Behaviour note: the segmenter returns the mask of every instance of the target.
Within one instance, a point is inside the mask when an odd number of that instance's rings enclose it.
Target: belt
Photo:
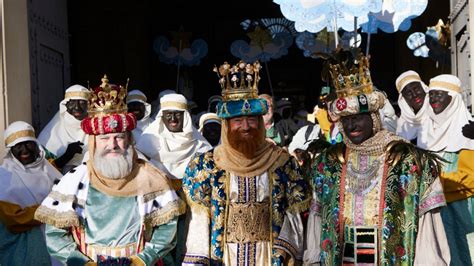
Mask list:
[[[137,254],[137,245],[136,243],[132,243],[124,246],[114,247],[108,247],[96,245],[87,245],[86,250],[87,254],[86,255],[91,258],[94,259],[99,255],[109,256],[117,258],[120,257],[129,257],[133,255]]]
[[[270,208],[268,202],[253,202],[249,203],[230,203],[226,229],[227,233],[226,239],[228,243],[246,243],[264,241],[270,241]]]

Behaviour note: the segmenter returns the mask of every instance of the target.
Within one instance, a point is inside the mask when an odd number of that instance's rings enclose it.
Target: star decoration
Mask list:
[[[252,46],[258,46],[262,48],[267,44],[271,42],[272,42],[272,38],[270,32],[267,30],[257,26],[253,32],[251,32],[247,33],[247,36],[251,39],[250,44]]]

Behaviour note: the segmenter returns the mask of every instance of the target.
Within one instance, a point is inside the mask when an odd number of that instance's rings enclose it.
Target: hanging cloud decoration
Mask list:
[[[202,39],[197,39],[193,41],[190,47],[182,49],[180,53],[178,47],[171,46],[167,38],[163,36],[159,36],[154,40],[153,47],[155,53],[159,55],[160,61],[167,64],[180,64],[190,66],[199,65],[202,58],[207,55],[208,51],[208,46],[206,42]]]
[[[415,32],[410,35],[407,39],[407,45],[409,49],[413,50],[413,52],[414,56],[427,58],[429,55],[429,49],[426,45],[426,41],[425,34],[420,32]]]
[[[281,32],[285,32],[289,33],[293,36],[295,36],[299,33],[294,29],[294,22],[289,20],[285,18],[261,18],[263,19],[250,20],[252,19],[247,19],[240,23],[244,30],[249,30],[253,27],[259,26],[268,30],[269,30],[274,39],[275,35]]]
[[[326,28],[329,31],[333,32],[336,24],[338,29],[341,28],[347,31],[354,31],[354,17],[358,17],[358,25],[368,22],[368,12],[376,13],[382,11],[382,0],[272,0],[279,5],[283,15],[288,19],[295,22],[295,29],[300,32],[306,31],[316,33]]]
[[[392,33],[398,31],[407,31],[411,26],[411,20],[422,14],[425,10],[429,0],[386,0],[383,2],[382,11],[375,13],[369,13],[368,18],[369,18],[368,22],[361,25],[363,32],[377,33],[378,29],[379,29],[387,33]]]
[[[292,45],[293,39],[289,33],[285,32],[280,32],[269,42],[266,43],[261,46],[259,45],[251,45],[253,44],[243,40],[237,40],[232,43],[230,49],[232,54],[236,57],[248,63],[254,62],[258,60],[262,62],[267,62],[273,59],[277,59],[287,54],[288,52],[288,48]]]
[[[341,38],[340,39],[340,44],[344,50],[350,50],[352,46],[353,47],[360,47],[362,39],[361,35],[359,33],[355,38],[353,32],[344,32]]]
[[[335,41],[334,34],[323,30],[317,34],[311,33],[306,31],[302,33],[298,34],[295,40],[297,46],[302,50],[305,57],[318,58],[323,57],[327,54],[331,53],[335,48]],[[349,50],[353,47],[359,47],[362,39],[360,34],[357,34],[357,41],[354,46],[355,39],[353,32],[344,32],[341,38],[338,34],[339,41],[339,45],[345,50]]]
[[[320,54],[327,54],[331,52],[331,51],[335,49],[335,42],[333,34],[327,34],[325,35],[327,38],[309,32],[306,31],[299,34],[298,35],[295,40],[296,46],[302,50],[305,57],[318,58],[320,57]]]

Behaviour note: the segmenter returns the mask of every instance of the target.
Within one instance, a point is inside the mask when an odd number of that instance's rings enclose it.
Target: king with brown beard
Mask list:
[[[65,265],[156,265],[169,265],[173,263],[167,255],[176,244],[177,217],[185,211],[185,206],[169,183],[166,175],[149,163],[138,158],[131,131],[137,126],[137,120],[133,113],[128,113],[124,101],[128,88],[108,83],[108,79],[104,77],[101,85],[92,91],[89,101],[88,117],[83,120],[81,126],[83,131],[89,135],[89,160],[69,172],[52,188],[52,192],[44,200],[35,213],[35,219],[47,224],[45,231],[49,253]]]
[[[309,207],[306,184],[302,177],[298,165],[284,150],[265,140],[265,129],[262,116],[268,111],[266,100],[258,98],[259,63],[249,64],[240,61],[235,67],[225,63],[218,69],[214,68],[219,76],[222,89],[223,101],[218,104],[217,113],[222,120],[221,144],[212,151],[198,154],[188,165],[183,181],[183,189],[191,211],[184,264],[263,265],[283,265],[301,260],[303,253],[303,226],[300,213]]]

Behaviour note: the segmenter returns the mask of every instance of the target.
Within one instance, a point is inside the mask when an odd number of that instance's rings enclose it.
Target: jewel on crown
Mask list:
[[[90,117],[98,115],[103,115],[111,113],[127,113],[127,106],[125,100],[127,94],[128,80],[126,86],[124,87],[120,85],[110,84],[106,74],[101,80],[102,84],[94,89],[90,89],[91,93],[89,100],[88,111]]]
[[[226,62],[218,68],[215,65],[213,71],[217,73],[222,90],[222,94],[224,101],[240,100],[245,99],[254,99],[258,98],[258,83],[260,79],[259,73],[261,66],[258,61],[252,64],[249,64],[242,61],[233,66]]]
[[[330,72],[337,96],[340,97],[356,96],[362,94],[366,94],[372,92],[373,88],[369,67],[369,57],[362,56],[355,61],[353,65],[349,68],[344,64],[330,65]]]

